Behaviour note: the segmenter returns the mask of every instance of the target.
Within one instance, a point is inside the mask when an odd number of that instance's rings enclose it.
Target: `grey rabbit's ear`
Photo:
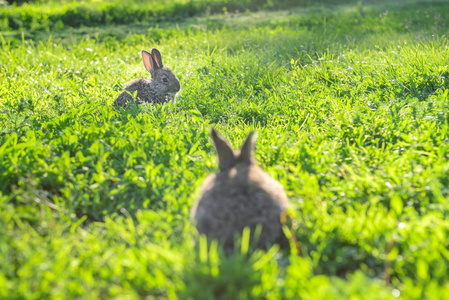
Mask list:
[[[152,55],[158,67],[159,68],[163,68],[163,65],[161,55],[160,53],[157,49],[153,48],[152,51]]]
[[[142,59],[145,67],[148,72],[153,76],[153,73],[155,69],[158,69],[158,67],[153,57],[150,53],[145,50],[141,50]]]
[[[255,133],[253,130],[248,136],[241,148],[240,155],[240,159],[246,162],[251,162],[253,158],[253,151],[255,144],[254,137]]]
[[[230,168],[235,162],[235,158],[234,153],[231,147],[230,146],[224,139],[216,130],[212,128],[212,137],[217,151],[219,163],[219,167],[221,171],[224,171]]]

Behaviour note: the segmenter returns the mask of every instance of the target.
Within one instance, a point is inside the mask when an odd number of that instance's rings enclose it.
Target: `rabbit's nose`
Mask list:
[[[175,86],[176,92],[179,92],[180,88],[180,82],[178,81],[177,80]]]
[[[173,85],[173,90],[175,93],[179,92],[180,88],[180,83],[178,79],[176,77]]]

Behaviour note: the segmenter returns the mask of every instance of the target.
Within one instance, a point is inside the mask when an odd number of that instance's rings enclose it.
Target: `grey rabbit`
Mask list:
[[[135,79],[126,84],[124,90],[117,98],[114,102],[114,106],[125,107],[128,103],[132,103],[134,100],[132,95],[137,91],[136,100],[136,104],[140,104],[145,102],[150,103],[164,103],[171,101],[174,105],[176,102],[176,95],[180,88],[180,84],[179,80],[173,72],[169,68],[164,68],[160,52],[156,49],[152,49],[152,54],[144,50],[141,50],[142,59],[146,69],[151,75],[151,80],[140,78]]]
[[[239,151],[234,151],[219,133],[212,128],[212,136],[218,156],[219,170],[218,174],[212,174],[207,177],[201,188],[200,194],[191,211],[191,217],[199,233],[204,234],[209,238],[216,239],[223,243],[224,250],[228,253],[234,249],[234,234],[241,234],[245,227],[250,227],[250,242],[254,240],[253,234],[259,224],[262,228],[256,247],[263,248],[272,243],[278,243],[284,247],[288,247],[288,241],[282,229],[281,219],[289,206],[286,194],[280,183],[272,178],[258,166],[253,155],[254,143],[254,132],[250,133]]]

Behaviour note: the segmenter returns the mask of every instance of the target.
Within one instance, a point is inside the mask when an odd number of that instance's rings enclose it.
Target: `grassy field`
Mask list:
[[[23,6],[0,5],[0,299],[10,299],[366,299],[449,299],[449,2],[436,0],[366,1],[340,5],[335,1],[298,1],[299,6],[287,8],[293,1],[153,1],[123,3],[116,1],[68,1],[31,3]],[[276,246],[267,251],[240,251],[227,258],[214,243],[209,250],[189,220],[189,210],[206,175],[217,170],[217,159],[209,135],[211,126],[216,128],[237,148],[252,129],[258,131],[256,157],[261,166],[286,188],[295,218],[290,228],[300,244],[300,255],[279,252]],[[127,81],[146,74],[138,51],[155,47],[161,51],[165,65],[176,73],[182,83],[177,105],[131,107],[124,111],[111,106]]]

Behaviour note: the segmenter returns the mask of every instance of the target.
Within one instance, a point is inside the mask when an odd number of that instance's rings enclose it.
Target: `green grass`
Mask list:
[[[105,0],[101,1],[91,0],[74,1],[70,0],[44,0],[36,2],[32,5],[25,4],[21,6],[14,5],[0,11],[0,29],[6,30],[11,29],[25,28],[29,30],[40,30],[44,29],[48,31],[68,27],[91,26],[110,24],[124,24],[153,21],[175,21],[198,15],[208,15],[217,13],[230,12],[256,11],[264,9],[274,9],[285,8],[291,5],[315,3],[311,0],[280,0],[276,1],[266,0],[189,0],[143,1],[133,0],[125,2],[116,0]],[[321,0],[317,2],[337,2],[334,0]],[[19,3],[24,0],[18,0]]]
[[[390,3],[300,7],[269,12],[251,6],[240,13],[213,14],[181,19],[167,13],[163,22],[154,23],[149,19],[129,25],[97,23],[77,28],[67,24],[55,28],[36,17],[36,27],[3,28],[1,33],[0,78],[0,294],[0,298],[19,299],[123,298],[220,299],[442,299],[449,298],[449,40],[448,36],[449,4],[442,1],[406,1]],[[268,251],[240,251],[227,258],[216,244],[209,245],[196,234],[189,218],[189,210],[206,175],[217,170],[217,160],[208,134],[213,125],[237,148],[252,129],[258,132],[256,157],[261,166],[285,187],[293,207],[292,231],[300,246],[300,255],[281,253],[275,247]],[[129,79],[146,75],[138,51],[154,47],[161,51],[165,64],[179,76],[182,86],[177,105],[131,107],[123,112],[111,105]],[[45,13],[44,4],[0,9],[0,16],[7,10]],[[64,2],[59,9],[94,3],[88,2]],[[174,1],[158,5],[169,12]]]

